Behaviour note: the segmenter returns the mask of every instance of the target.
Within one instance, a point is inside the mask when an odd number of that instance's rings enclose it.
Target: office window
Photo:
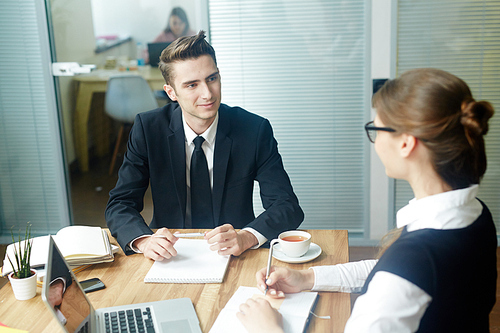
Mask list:
[[[241,1],[221,0],[209,0],[210,34],[212,44],[215,48],[222,81],[222,102],[232,106],[239,106],[269,119],[274,129],[280,152],[298,198],[305,213],[305,220],[300,228],[348,229],[351,235],[366,236],[368,221],[368,145],[363,128],[368,116],[370,103],[369,84],[370,78],[368,45],[369,9],[368,2],[363,0],[340,1],[256,0]],[[256,213],[263,211],[257,188],[254,199]]]
[[[399,9],[397,43],[398,58],[397,73],[400,74],[409,69],[421,67],[435,67],[451,72],[464,80],[469,85],[476,100],[488,100],[494,105],[496,113],[490,121],[490,130],[485,138],[487,151],[488,168],[480,186],[479,198],[486,202],[492,212],[498,230],[500,230],[500,166],[500,4],[497,0],[445,1],[422,1],[400,0],[398,3]],[[405,205],[413,196],[407,183],[403,181],[396,181],[395,210]]]
[[[0,21],[2,25],[0,32],[0,44],[2,48],[0,55],[0,243],[11,243],[11,226],[16,235],[19,229],[25,230],[27,222],[32,222],[32,235],[53,233],[69,223],[69,209],[62,155],[61,139],[57,113],[54,84],[49,65],[50,61],[49,44],[44,1],[34,0],[0,1]]]

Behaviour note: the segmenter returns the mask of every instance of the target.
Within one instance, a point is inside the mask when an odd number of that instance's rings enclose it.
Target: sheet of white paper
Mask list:
[[[278,310],[283,316],[284,331],[288,333],[302,333],[306,324],[311,309],[317,296],[317,292],[304,292],[293,294],[286,294],[285,299]],[[220,313],[209,333],[224,333],[247,332],[244,327],[236,316],[240,305],[256,295],[263,295],[261,291],[257,288],[240,286]]]
[[[167,260],[159,261],[154,262],[144,279],[145,282],[154,283],[222,283],[230,258],[230,256],[221,256],[215,251],[210,250],[209,245],[206,240],[200,239],[188,239],[180,238],[174,246],[177,251],[177,256]]]

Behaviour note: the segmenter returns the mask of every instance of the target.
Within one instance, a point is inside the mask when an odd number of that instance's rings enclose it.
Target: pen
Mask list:
[[[268,260],[267,266],[266,277],[265,281],[266,285],[265,294],[263,295],[267,295],[268,288],[267,283],[268,278],[269,278],[271,266],[273,249],[274,243],[275,242],[271,242],[270,245]]]
[[[204,237],[205,234],[203,233],[175,233],[173,234],[175,237],[182,238],[199,237]]]
[[[182,238],[201,237],[204,237],[205,234],[203,233],[175,233],[173,234],[175,237]],[[167,238],[166,237],[166,236],[159,234],[154,234],[153,237]]]

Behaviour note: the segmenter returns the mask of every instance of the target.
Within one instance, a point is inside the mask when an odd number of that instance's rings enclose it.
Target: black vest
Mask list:
[[[495,227],[489,210],[483,203],[483,212],[475,222],[466,228],[446,230],[424,229],[408,232],[404,229],[399,239],[387,249],[366,280],[362,293],[366,292],[368,285],[377,271],[384,271],[389,272],[404,278],[422,289],[431,296],[432,300],[421,321],[418,332],[489,332],[489,314],[496,302],[496,281],[497,277],[496,264],[497,237]]]

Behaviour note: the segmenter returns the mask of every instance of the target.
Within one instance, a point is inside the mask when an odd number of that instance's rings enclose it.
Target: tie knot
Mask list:
[[[201,136],[197,136],[193,141],[195,145],[195,150],[201,149],[202,143],[206,140]]]

